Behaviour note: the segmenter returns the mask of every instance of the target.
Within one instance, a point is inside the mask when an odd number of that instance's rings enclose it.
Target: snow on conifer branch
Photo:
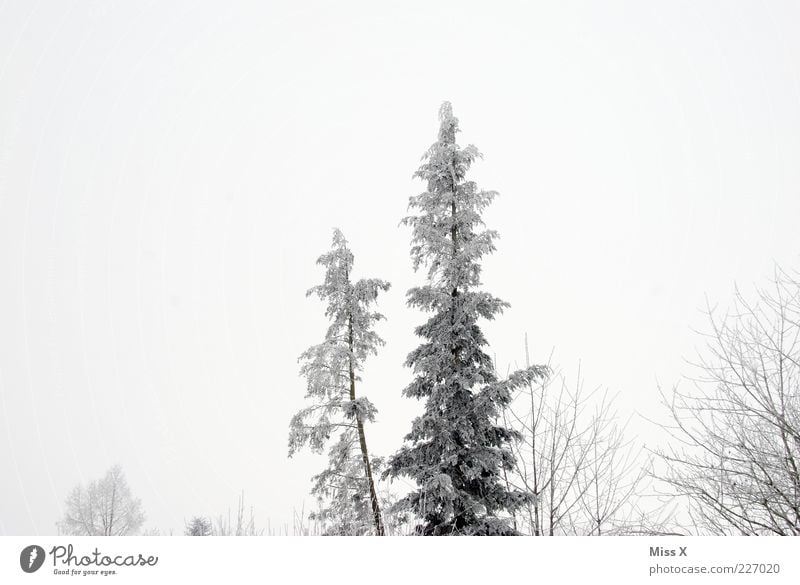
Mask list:
[[[307,295],[315,295],[327,303],[325,314],[330,321],[324,340],[300,354],[301,374],[307,381],[306,397],[312,404],[300,410],[290,421],[289,456],[306,445],[317,453],[328,447],[328,467],[315,477],[312,493],[326,503],[316,517],[324,522],[330,534],[362,534],[371,530],[379,536],[385,533],[373,475],[374,464],[367,450],[364,423],[375,420],[376,408],[368,399],[356,396],[356,385],[366,357],[375,354],[384,341],[374,332],[373,325],[384,317],[372,308],[380,292],[389,290],[390,284],[380,279],[363,279],[352,283],[353,256],[342,233],[337,228],[333,234],[332,249],[318,259],[317,263],[325,268],[324,283],[309,289]],[[335,433],[339,434],[336,442],[329,446],[329,441]]]
[[[427,266],[427,283],[407,291],[408,305],[433,314],[414,331],[424,342],[408,355],[406,365],[412,368],[415,377],[402,393],[407,396],[425,400],[424,414],[414,420],[404,446],[390,459],[386,474],[393,477],[406,476],[414,480],[417,488],[397,503],[397,507],[412,512],[422,520],[417,530],[422,534],[515,534],[507,518],[526,498],[524,492],[510,490],[502,475],[514,467],[514,458],[507,444],[515,434],[499,424],[498,418],[511,399],[511,389],[546,375],[546,367],[536,365],[499,381],[491,360],[484,349],[488,344],[478,324],[479,319],[493,320],[509,304],[481,290],[481,258],[494,251],[497,232],[485,228],[481,214],[498,193],[481,190],[466,178],[472,163],[482,155],[473,145],[462,148],[455,142],[459,127],[449,102],[441,106],[438,139],[426,152],[415,176],[426,182],[427,190],[409,199],[409,209],[417,214],[404,218],[402,223],[412,229],[411,258],[415,270]]]

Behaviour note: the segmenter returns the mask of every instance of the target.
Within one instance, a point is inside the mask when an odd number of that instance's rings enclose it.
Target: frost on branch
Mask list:
[[[407,291],[408,305],[430,314],[428,320],[414,330],[423,342],[409,354],[406,363],[415,375],[403,394],[425,401],[424,413],[413,422],[405,444],[390,460],[386,475],[410,477],[418,486],[396,505],[420,517],[419,534],[514,534],[507,517],[526,497],[508,487],[502,475],[514,467],[514,457],[508,445],[515,433],[499,424],[498,417],[511,400],[511,389],[543,376],[547,368],[536,366],[515,373],[505,380],[498,379],[491,360],[484,349],[488,344],[478,324],[479,319],[494,320],[509,304],[481,290],[481,258],[494,251],[497,232],[485,228],[481,214],[498,193],[481,190],[467,178],[468,169],[481,153],[472,145],[463,148],[456,143],[458,123],[448,102],[441,105],[439,139],[428,149],[415,176],[427,183],[425,192],[410,198],[409,209],[416,213],[405,218],[402,223],[412,229],[411,254],[414,269],[427,267],[427,283]]]
[[[320,501],[321,510],[313,516],[324,523],[326,534],[384,534],[384,529],[373,474],[374,463],[367,450],[364,423],[374,421],[377,410],[368,398],[356,396],[356,387],[365,359],[376,352],[384,342],[373,330],[374,324],[384,317],[372,309],[380,292],[389,290],[389,283],[378,279],[363,279],[352,283],[353,256],[342,233],[337,228],[334,232],[331,250],[319,258],[317,263],[326,269],[323,283],[310,289],[306,295],[314,295],[327,302],[325,313],[330,322],[323,341],[302,353],[300,357],[300,373],[306,380],[306,399],[310,404],[295,414],[290,423],[289,456],[305,447],[321,454],[328,447],[328,467],[314,477],[312,492]],[[338,435],[338,439],[330,446],[330,440]]]

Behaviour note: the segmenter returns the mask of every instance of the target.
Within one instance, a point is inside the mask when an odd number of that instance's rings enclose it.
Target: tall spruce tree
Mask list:
[[[516,464],[508,443],[516,434],[499,424],[499,415],[510,402],[512,389],[546,375],[546,367],[535,366],[513,373],[508,379],[500,380],[484,348],[488,343],[477,323],[480,318],[491,320],[509,304],[480,290],[481,258],[494,251],[497,232],[485,228],[480,215],[497,193],[479,190],[475,182],[466,180],[467,171],[480,154],[472,144],[462,149],[455,141],[459,126],[448,101],[441,105],[439,139],[428,149],[415,176],[428,183],[426,192],[410,198],[409,208],[419,212],[402,220],[412,228],[411,256],[415,270],[427,265],[427,284],[408,290],[408,304],[433,314],[428,321],[414,330],[425,341],[408,355],[406,365],[414,369],[415,378],[403,391],[406,396],[425,400],[424,413],[414,420],[404,446],[390,460],[386,475],[411,477],[417,488],[397,503],[399,507],[415,513],[422,521],[416,530],[423,535],[515,535],[507,516],[523,502],[526,494],[509,489],[502,475]]]
[[[356,386],[360,379],[359,374],[368,355],[375,354],[383,341],[373,330],[374,323],[384,317],[371,309],[380,291],[389,290],[389,283],[376,279],[363,279],[353,283],[351,279],[354,258],[342,233],[335,229],[331,251],[319,257],[317,263],[326,268],[324,283],[308,290],[307,296],[316,295],[328,303],[325,313],[331,322],[322,343],[312,346],[300,356],[301,373],[307,380],[307,397],[313,403],[298,412],[290,422],[289,456],[307,444],[314,452],[322,452],[334,433],[339,433],[338,439],[328,450],[329,467],[313,478],[313,492],[324,504],[317,516],[326,525],[328,534],[364,534],[372,531],[377,535],[384,535],[384,527],[375,485],[373,467],[380,460],[372,460],[368,452],[364,426],[365,422],[374,420],[376,409],[367,398],[356,394]]]

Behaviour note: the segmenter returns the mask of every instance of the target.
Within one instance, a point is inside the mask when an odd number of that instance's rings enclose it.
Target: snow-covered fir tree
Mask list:
[[[406,396],[425,400],[424,413],[414,420],[404,446],[388,462],[387,476],[407,476],[414,480],[417,488],[397,503],[422,519],[416,532],[426,535],[515,535],[508,516],[527,497],[523,493],[509,489],[502,474],[515,466],[508,442],[516,437],[513,431],[500,425],[498,417],[510,401],[512,389],[546,375],[546,367],[535,366],[516,372],[503,381],[497,378],[491,359],[484,350],[487,341],[478,325],[479,318],[491,320],[509,304],[480,290],[481,258],[494,251],[497,232],[486,229],[480,216],[497,192],[481,190],[465,177],[471,165],[480,155],[475,146],[460,147],[456,142],[459,121],[453,115],[450,103],[441,105],[439,139],[428,149],[415,176],[426,182],[428,190],[410,199],[409,209],[419,212],[402,220],[412,228],[411,256],[415,270],[427,266],[427,284],[408,290],[408,304],[433,314],[416,332],[425,341],[408,355],[406,365],[412,367],[415,377],[403,391]]]
[[[379,293],[389,289],[389,283],[376,279],[361,279],[353,284],[351,276],[354,257],[343,234],[336,228],[331,250],[318,259],[317,263],[325,268],[325,278],[322,284],[309,289],[306,295],[315,295],[327,302],[326,315],[330,322],[323,342],[308,349],[300,356],[301,373],[307,380],[307,399],[312,403],[293,416],[290,424],[289,455],[307,445],[315,452],[323,452],[333,435],[338,434],[338,438],[328,449],[328,467],[314,478],[312,493],[320,499],[321,509],[314,516],[322,522],[327,534],[385,534],[375,482],[376,464],[380,462],[370,457],[367,447],[364,424],[375,419],[376,409],[367,398],[356,394],[356,388],[366,357],[375,353],[383,341],[374,331],[374,324],[384,317],[373,309]]]

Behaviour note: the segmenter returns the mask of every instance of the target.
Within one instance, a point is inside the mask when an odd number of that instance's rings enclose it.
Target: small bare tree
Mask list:
[[[659,453],[664,464],[660,475],[673,489],[674,494],[689,502],[689,514],[698,531],[712,534],[777,535],[800,535],[800,351],[800,283],[797,278],[776,267],[774,280],[769,289],[758,289],[756,302],[749,302],[737,288],[732,309],[721,316],[709,306],[710,333],[706,334],[708,343],[697,364],[699,375],[691,379],[693,392],[685,393],[675,388],[670,398],[662,395],[671,414],[672,425],[668,427],[677,444]]]
[[[228,509],[227,516],[219,515],[216,520],[216,525],[211,528],[211,536],[260,536],[264,534],[264,530],[256,527],[254,512],[252,505],[249,510],[249,516],[246,514],[244,492],[241,492],[237,501],[236,516],[235,521],[232,517],[230,508]]]
[[[132,496],[124,474],[120,466],[115,464],[101,479],[90,482],[87,486],[78,485],[70,493],[65,503],[66,510],[63,519],[57,523],[60,535],[113,536],[135,535],[139,531],[145,519],[140,500]]]
[[[576,384],[572,388],[560,372],[554,370],[551,375],[537,384],[529,384],[518,391],[504,416],[520,437],[513,445],[518,467],[508,478],[509,484],[528,494],[528,500],[515,517],[517,530],[532,535],[593,535],[661,532],[638,507],[638,498],[648,474],[648,461],[643,451],[624,437],[625,425],[618,424],[612,397],[598,389],[585,393],[579,371]],[[526,340],[526,363],[530,362]]]

